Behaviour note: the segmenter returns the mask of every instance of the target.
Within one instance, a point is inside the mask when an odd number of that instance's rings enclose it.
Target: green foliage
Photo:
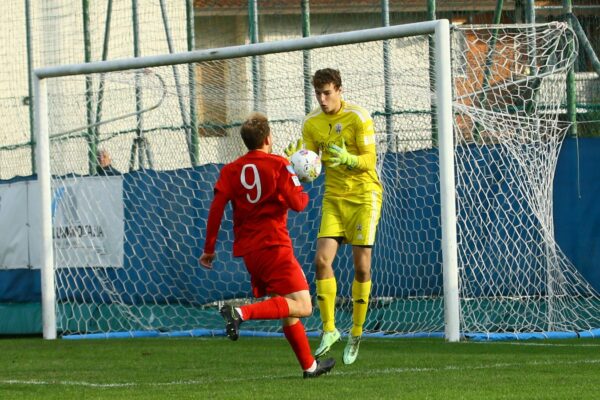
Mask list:
[[[449,343],[433,339],[367,339],[363,341],[359,358],[355,364],[346,367],[341,361],[344,342],[335,346],[331,353],[339,363],[331,374],[314,380],[303,380],[295,358],[284,338],[252,338],[242,337],[237,343],[221,338],[92,340],[66,340],[46,341],[36,338],[0,340],[0,398],[5,399],[169,399],[378,399],[563,399],[567,398],[588,399],[597,398],[597,389],[600,382],[600,340],[583,340],[476,343]],[[316,339],[310,343],[315,349]]]

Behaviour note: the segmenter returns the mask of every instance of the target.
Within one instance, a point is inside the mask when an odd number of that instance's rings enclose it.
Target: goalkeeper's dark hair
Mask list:
[[[266,137],[270,134],[270,129],[267,116],[259,112],[254,112],[248,116],[242,125],[240,131],[244,143],[249,150],[254,150],[262,146]]]
[[[337,90],[342,86],[342,80],[341,76],[340,71],[335,69],[329,68],[324,68],[316,71],[312,78],[312,84],[314,88],[318,88],[330,83],[332,83]]]

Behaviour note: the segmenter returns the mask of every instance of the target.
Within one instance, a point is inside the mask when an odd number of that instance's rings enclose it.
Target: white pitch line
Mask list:
[[[596,344],[594,343],[586,343],[582,344],[574,343],[570,344],[550,343],[523,342],[470,342],[475,344],[490,345],[507,345],[526,346],[530,346],[553,347],[600,347],[600,343]]]
[[[6,380],[0,380],[0,385],[63,386],[78,386],[94,388],[150,387],[180,386],[187,385],[203,385],[209,383],[232,382],[241,382],[259,380],[276,380],[292,378],[301,378],[300,374],[293,375],[265,376],[258,376],[242,378],[232,378],[192,380],[188,380],[165,382],[132,382],[110,383],[98,383],[83,381],[59,381],[25,380],[12,379]],[[600,358],[567,362],[562,362],[554,360],[542,361],[537,361],[522,363],[499,363],[469,367],[459,366],[393,368],[353,371],[333,370],[329,375],[338,376],[352,376],[357,375],[364,376],[368,375],[379,376],[387,374],[424,373],[454,371],[465,371],[474,370],[497,369],[530,366],[540,366],[549,365],[553,366],[564,365],[591,364],[600,364]]]

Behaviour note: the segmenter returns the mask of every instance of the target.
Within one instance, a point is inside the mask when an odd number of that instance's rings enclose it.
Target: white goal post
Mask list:
[[[365,337],[442,337],[449,341],[558,336],[568,337],[600,334],[600,296],[562,252],[554,237],[553,181],[559,154],[569,123],[563,120],[565,76],[577,56],[577,39],[567,24],[452,26],[445,20],[182,53],[35,69],[35,122],[38,180],[30,184],[33,199],[39,181],[39,204],[30,217],[41,220],[41,252],[44,337],[184,336],[223,335],[223,323],[217,311],[223,303],[244,304],[254,301],[244,263],[231,255],[233,237],[231,209],[227,208],[219,235],[215,267],[209,271],[198,265],[213,187],[223,165],[246,153],[239,135],[240,124],[252,110],[267,114],[274,134],[274,152],[280,155],[287,144],[299,138],[305,111],[314,96],[307,83],[314,70],[329,67],[341,70],[344,99],[370,111],[375,131],[378,173],[385,191],[372,259],[372,291],[364,331]],[[323,176],[304,186],[311,200],[305,211],[287,215],[295,254],[314,292],[314,258],[323,192]],[[351,289],[353,262],[350,246],[341,246],[333,266],[338,284],[335,326],[345,333],[352,325]],[[247,321],[241,335],[281,335],[278,321]],[[303,321],[309,336],[321,332],[319,310]],[[99,169],[96,159],[102,149],[112,156],[112,170]]]
[[[419,35],[433,35],[435,39],[435,77],[436,87],[435,98],[438,126],[440,161],[444,165],[441,169],[441,188],[443,224],[443,255],[445,335],[448,341],[459,341],[459,313],[456,234],[453,162],[453,129],[449,22],[445,20],[433,21],[311,37],[276,42],[262,43],[149,57],[40,68],[34,70],[34,100],[37,153],[36,161],[41,193],[40,206],[43,243],[42,248],[42,283],[43,333],[45,339],[55,339],[57,332],[56,322],[55,271],[52,234],[51,183],[47,91],[47,82],[49,78],[80,74],[110,72],[159,66],[219,60],[301,50],[305,50],[363,42],[376,41]]]

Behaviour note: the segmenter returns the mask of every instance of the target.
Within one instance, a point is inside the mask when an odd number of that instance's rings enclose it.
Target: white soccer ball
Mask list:
[[[315,180],[320,175],[322,167],[321,160],[318,154],[310,150],[302,149],[293,154],[290,159],[290,162],[300,181],[307,183]]]

